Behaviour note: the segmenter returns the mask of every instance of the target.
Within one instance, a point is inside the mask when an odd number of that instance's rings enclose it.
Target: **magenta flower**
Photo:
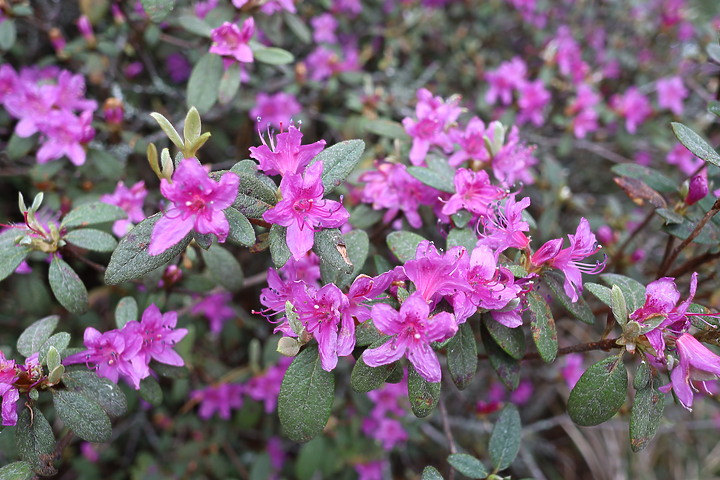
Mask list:
[[[703,392],[710,394],[704,382],[719,378],[720,374],[720,357],[711,351],[690,334],[684,332],[676,341],[677,352],[679,359],[679,364],[674,366],[671,372],[671,383],[661,387],[661,391],[667,392],[672,388],[683,407],[691,412],[695,387],[690,381],[696,381]]]
[[[272,125],[282,129],[283,125],[289,125],[294,116],[299,114],[302,110],[301,106],[294,95],[282,92],[271,95],[261,92],[256,96],[256,105],[250,111],[250,119],[257,119],[263,125]],[[251,147],[251,152],[253,148],[258,149],[255,147]],[[287,135],[282,132],[281,135]],[[278,143],[281,141],[278,137]],[[296,171],[291,173],[298,173]],[[297,146],[299,147],[299,141]]]
[[[518,126],[513,126],[510,131],[505,143],[492,158],[492,165],[494,177],[505,186],[509,186],[517,182],[521,182],[527,184],[532,184],[534,180],[531,167],[538,163],[533,153],[536,147],[526,145],[520,142]],[[488,127],[489,132],[500,126],[497,122],[492,122]]]
[[[524,197],[518,202],[515,201],[516,194],[511,194],[507,199],[504,206],[496,208],[487,216],[482,219],[482,224],[485,230],[480,233],[477,245],[488,245],[495,253],[500,253],[509,248],[525,249],[529,244],[530,240],[524,232],[530,231],[528,222],[523,219],[522,213],[530,204],[530,197]]]
[[[245,386],[245,393],[254,400],[263,402],[266,413],[270,414],[276,409],[282,381],[287,370],[292,362],[292,358],[282,356],[277,364],[267,369],[264,373],[249,380]]]
[[[584,358],[583,354],[573,353],[565,356],[565,366],[560,369],[561,374],[565,381],[568,388],[572,390],[584,372],[583,362]]]
[[[404,118],[402,122],[407,133],[414,138],[409,157],[412,165],[422,165],[429,149],[432,145],[438,146],[448,153],[452,151],[453,146],[447,131],[463,110],[459,106],[459,97],[446,102],[440,97],[434,97],[429,90],[423,88],[417,91],[418,102],[416,106],[416,120],[409,117]]]
[[[555,59],[558,65],[559,71],[564,75],[572,78],[573,82],[577,84],[582,81],[589,72],[590,68],[582,59],[582,50],[577,42],[573,37],[569,26],[563,25],[558,30],[557,34],[550,44],[549,47],[555,50]]]
[[[123,327],[122,332],[125,336],[132,335],[138,335],[142,341],[142,345],[139,355],[144,355],[146,364],[153,360],[172,366],[184,366],[184,361],[180,355],[173,350],[173,346],[183,338],[189,332],[184,328],[175,328],[177,321],[177,312],[172,311],[162,314],[157,306],[153,303],[144,311],[140,322],[134,321],[129,322]]]
[[[105,194],[100,197],[100,201],[120,207],[128,214],[128,218],[116,221],[113,225],[113,233],[119,237],[123,237],[131,228],[135,224],[145,219],[145,215],[142,209],[147,192],[143,181],[136,182],[131,188],[126,187],[123,181],[118,181],[115,191],[111,194]]]
[[[584,138],[589,133],[597,130],[599,115],[595,108],[600,101],[600,96],[592,90],[590,86],[586,84],[580,84],[577,91],[577,96],[570,105],[568,111],[569,115],[575,115],[572,122],[574,134],[576,138]]]
[[[687,89],[684,85],[682,79],[677,76],[669,77],[658,80],[656,86],[657,86],[658,104],[661,108],[666,108],[676,115],[682,115],[683,109],[683,102],[689,93]]]
[[[652,113],[652,108],[648,99],[634,86],[627,89],[623,95],[615,95],[611,100],[611,106],[619,116],[625,118],[625,122],[626,128],[629,133],[635,133],[639,125],[643,123]]]
[[[229,232],[229,224],[223,210],[231,206],[236,197],[239,186],[239,178],[236,174],[229,172],[223,175],[218,183],[210,179],[207,172],[195,158],[188,158],[181,161],[172,178],[172,183],[165,179],[161,179],[161,193],[173,204],[157,222],[154,227],[148,252],[151,255],[158,255],[179,242],[193,229],[202,234],[215,234],[220,242],[224,242]]]
[[[443,254],[439,253],[434,245],[427,240],[420,242],[416,250],[415,258],[406,262],[403,268],[406,275],[416,286],[418,294],[427,302],[431,302],[436,294],[443,295],[451,295],[459,291],[466,291],[468,287],[462,268],[461,258],[468,256],[464,247],[453,247]]]
[[[227,67],[235,61],[245,63],[252,63],[254,60],[253,53],[248,43],[255,30],[254,19],[250,17],[244,21],[241,29],[235,23],[225,22],[219,27],[213,30],[211,34],[211,39],[213,43],[208,52],[222,56],[226,67]]]
[[[206,317],[210,324],[210,330],[212,334],[216,335],[220,334],[225,323],[236,316],[235,312],[228,304],[232,299],[232,295],[227,291],[208,295],[202,300],[192,307],[191,313],[195,315],[202,315]]]
[[[491,204],[505,197],[507,193],[499,187],[491,184],[488,174],[483,170],[476,172],[472,170],[461,168],[456,171],[454,178],[454,184],[456,191],[445,204],[441,212],[446,215],[451,215],[462,209],[464,209],[478,216],[485,216],[489,214],[491,210]]]
[[[668,154],[666,160],[668,164],[675,165],[686,175],[693,175],[705,162],[694,155],[684,146],[678,142]]]
[[[267,15],[271,15],[278,12],[285,10],[291,13],[296,13],[296,8],[293,0],[268,0],[263,3],[260,9],[261,12]]]
[[[543,111],[546,105],[548,105],[551,99],[551,94],[545,87],[541,78],[531,82],[523,82],[518,89],[518,105],[520,109],[517,120],[521,124],[529,122],[538,127],[542,125],[545,119]]]
[[[267,222],[287,227],[287,245],[296,260],[302,258],[312,247],[314,243],[314,232],[321,228],[334,228],[342,226],[349,219],[349,213],[339,202],[323,199],[324,189],[321,179],[323,166],[322,162],[317,162],[306,169],[304,176],[297,174],[288,174],[283,177],[280,185],[280,189],[283,199],[272,208],[264,213],[263,217]]]
[[[311,18],[311,23],[313,31],[313,40],[317,43],[328,43],[333,44],[337,42],[337,38],[334,31],[337,29],[338,23],[334,16],[330,13],[326,13],[312,19]]]
[[[279,175],[297,174],[301,172],[315,156],[323,150],[326,142],[321,140],[308,145],[301,145],[303,134],[298,128],[290,125],[287,132],[282,132],[276,136],[276,142],[269,135],[269,145],[261,134],[262,145],[258,147],[250,147],[250,157],[259,162],[259,168],[269,175]]]
[[[518,88],[524,83],[527,69],[525,62],[519,57],[515,57],[511,61],[503,62],[495,71],[489,71],[485,73],[485,80],[489,83],[489,88],[485,95],[485,99],[488,104],[494,105],[499,97],[502,104],[509,105],[512,101],[513,91]]]
[[[688,190],[688,193],[684,201],[687,206],[692,205],[706,197],[709,192],[706,174],[699,174],[690,179]]]
[[[506,268],[498,267],[495,255],[489,247],[482,245],[472,251],[466,271],[466,277],[469,288],[466,294],[471,302],[478,308],[489,310],[502,310],[513,300],[517,300],[522,288],[514,284],[514,277]],[[509,319],[503,318],[507,327],[514,328],[523,323],[519,316],[511,325],[506,324]]]
[[[234,384],[222,383],[216,386],[210,386],[200,390],[196,390],[192,392],[191,397],[194,401],[200,402],[199,417],[205,420],[211,418],[216,411],[222,419],[229,420],[231,415],[231,409],[237,409],[242,408],[244,387],[240,384]]]
[[[1,417],[3,426],[11,426],[16,425],[18,416],[17,413],[17,403],[19,399],[19,390],[13,385],[17,378],[17,373],[15,361],[6,359],[2,351],[0,351],[0,397],[2,397]]]
[[[390,451],[399,444],[407,441],[408,436],[400,421],[390,418],[377,418],[371,417],[363,420],[362,429],[363,433],[373,438],[379,442],[384,450]]]
[[[430,342],[443,341],[453,336],[457,331],[457,324],[452,314],[446,312],[442,312],[432,317],[429,316],[430,311],[427,303],[418,292],[410,295],[402,305],[399,312],[386,304],[375,304],[372,308],[372,317],[375,325],[383,334],[395,336],[380,347],[366,350],[363,354],[363,359],[368,366],[375,367],[392,363],[406,356],[419,374],[426,380],[435,383],[441,380],[440,364],[437,357],[430,346]]]
[[[310,251],[307,255],[298,260],[294,259],[293,257],[289,258],[285,265],[279,269],[279,272],[286,281],[301,281],[308,285],[320,286],[319,282],[321,278],[320,263],[320,259],[314,252]]]
[[[451,166],[457,166],[468,160],[474,160],[482,162],[486,162],[490,160],[490,155],[485,144],[485,137],[487,133],[484,122],[477,117],[473,117],[466,126],[464,131],[459,129],[452,129],[449,133],[452,140],[460,146],[460,149],[454,153],[449,157],[448,161]]]
[[[41,126],[44,141],[37,153],[37,161],[41,164],[67,156],[74,165],[79,166],[84,164],[86,159],[86,152],[83,145],[87,143],[94,137],[95,131],[91,126],[92,112],[86,110],[79,117],[67,110],[53,110],[46,115]]]
[[[373,461],[361,463],[356,463],[354,466],[355,470],[358,475],[358,480],[384,480],[383,471],[388,461],[383,460],[376,460],[378,461]]]

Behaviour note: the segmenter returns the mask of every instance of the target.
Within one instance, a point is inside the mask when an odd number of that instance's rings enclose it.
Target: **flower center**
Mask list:
[[[192,199],[185,202],[187,209],[194,213],[204,209],[205,207],[205,199],[195,193],[192,198]]]
[[[301,213],[305,213],[312,209],[314,203],[313,199],[307,199],[303,198],[298,200],[294,203],[293,208],[296,212]]]

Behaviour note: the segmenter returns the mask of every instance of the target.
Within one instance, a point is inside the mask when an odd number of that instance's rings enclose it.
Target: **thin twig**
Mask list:
[[[655,215],[655,211],[651,210],[647,215],[641,224],[637,226],[618,248],[616,252],[612,256],[608,265],[611,266],[617,263],[622,256],[625,250],[632,240],[648,225]]]
[[[575,345],[558,349],[557,357],[573,353],[577,353],[598,350],[602,350],[606,351],[612,349],[622,347],[617,342],[617,337],[612,339],[606,339],[599,341]],[[539,352],[531,352],[524,355],[521,360],[528,361],[540,360],[541,358]],[[478,359],[487,359],[489,358],[487,354],[478,354]]]
[[[660,271],[658,273],[658,277],[662,277],[677,258],[681,251],[689,245],[696,238],[707,223],[712,217],[720,211],[720,199],[715,201],[712,207],[704,216],[696,226],[690,235],[679,245],[675,248],[667,260],[662,266]]]
[[[697,270],[697,266],[698,267],[715,259],[720,258],[720,252],[712,253],[707,252],[699,256],[693,258],[689,260],[682,265],[668,273],[668,276],[675,277],[679,277],[689,272]]]
[[[439,402],[439,409],[441,416],[443,429],[447,441],[450,454],[453,454],[457,453],[457,449],[449,424],[447,411],[442,397]],[[454,469],[450,468],[448,476],[449,480],[454,480]]]

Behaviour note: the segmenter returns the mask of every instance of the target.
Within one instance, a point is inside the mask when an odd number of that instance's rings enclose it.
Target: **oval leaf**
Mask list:
[[[117,242],[111,234],[97,229],[83,228],[85,229],[80,229],[72,230],[66,234],[63,238],[68,242],[79,247],[94,251],[103,252],[111,252],[117,247]]]
[[[209,53],[205,53],[193,68],[188,82],[187,93],[187,107],[195,106],[201,114],[207,113],[217,101],[218,97],[218,91],[221,79],[224,72],[221,56]]]
[[[253,50],[254,58],[259,62],[274,65],[285,65],[293,62],[294,58],[293,54],[286,50],[276,47],[259,47]]]
[[[492,367],[495,371],[499,378],[508,389],[514,390],[518,388],[520,377],[520,362],[506,353],[495,341],[484,326],[481,328],[481,338]]]
[[[127,322],[132,321],[136,321],[138,318],[138,308],[137,301],[132,297],[123,297],[118,303],[115,310],[115,322],[118,329],[122,329]]]
[[[442,175],[438,172],[425,167],[411,166],[407,168],[407,172],[412,176],[424,184],[428,186],[447,193],[455,193],[455,189],[453,181],[453,176],[446,176]]]
[[[278,400],[278,412],[283,431],[291,440],[302,443],[310,440],[321,432],[329,419],[334,398],[335,380],[332,372],[327,372],[321,368],[318,350],[317,346],[311,346],[300,353],[293,361],[289,367],[283,379]]]
[[[287,228],[276,224],[273,224],[270,229],[269,236],[269,248],[273,262],[276,268],[281,268],[289,260],[291,253],[286,242],[286,238]]]
[[[366,364],[361,356],[356,362],[351,373],[350,384],[353,390],[362,393],[370,392],[383,386],[386,380],[394,370],[396,365],[396,362],[376,367],[371,367]],[[371,347],[374,348],[381,345],[385,341],[382,341]]]
[[[323,169],[322,178],[325,194],[331,193],[336,188],[341,185],[359,162],[366,145],[362,140],[357,139],[353,140],[349,140],[338,143],[320,152],[310,163],[310,165],[320,162],[323,162]]]
[[[20,235],[20,231],[12,229],[0,234],[0,280],[4,279],[13,273],[15,270],[31,251],[30,247],[16,245],[15,239]]]
[[[235,97],[239,89],[241,82],[241,68],[239,63],[233,63],[222,75],[218,88],[218,99],[221,104],[226,104],[232,101]]]
[[[447,458],[449,464],[456,470],[467,477],[473,479],[483,479],[487,477],[489,473],[484,465],[476,458],[471,455],[459,453],[461,454],[452,454]]]
[[[477,350],[477,345],[475,337],[470,324],[466,322],[459,326],[458,332],[450,341],[447,345],[447,353],[448,367],[452,379],[458,389],[463,390],[471,383],[476,373],[478,365]]]
[[[720,156],[710,144],[698,134],[688,127],[678,122],[671,122],[672,129],[679,141],[691,152],[696,156],[716,166],[720,166]]]
[[[428,466],[423,469],[421,480],[444,480],[443,477],[436,468],[431,466]]]
[[[17,342],[17,349],[19,353],[26,357],[28,357],[35,353],[39,352],[40,348],[50,337],[57,326],[59,320],[58,316],[54,315],[46,317],[35,322],[22,332]]]
[[[56,354],[62,354],[69,344],[71,339],[70,334],[65,332],[59,332],[48,338],[39,349],[39,362],[43,365],[46,361],[50,371],[58,364],[52,365],[49,356],[52,347],[54,348]]]
[[[587,324],[592,325],[595,321],[595,317],[585,300],[580,296],[576,302],[573,302],[564,291],[562,275],[558,272],[554,272],[550,271],[543,274],[542,279],[550,289],[554,298],[558,300],[563,307],[576,318]]]
[[[230,252],[224,248],[217,245],[213,245],[207,250],[201,250],[201,254],[209,271],[212,278],[218,283],[230,291],[236,291],[242,287],[244,278],[240,264]]]
[[[342,275],[350,275],[354,268],[347,254],[347,248],[344,238],[338,229],[324,229],[315,233],[313,249],[320,259],[321,265],[321,269],[331,270],[333,274]]]
[[[656,371],[650,368],[646,362],[642,362],[636,373],[636,378],[647,377],[647,381],[637,390],[631,411],[629,431],[632,451],[638,452],[644,449],[655,435],[660,424],[663,415],[665,402],[665,394],[659,391],[660,382]]]
[[[99,405],[109,416],[115,418],[124,414],[127,410],[127,403],[125,395],[119,386],[106,378],[98,377],[96,373],[89,371],[79,370],[63,374],[63,382],[66,386],[68,390],[78,393],[88,398]]]
[[[552,312],[547,302],[535,291],[531,291],[526,296],[531,323],[531,329],[534,342],[541,358],[546,362],[552,362],[556,358],[558,347],[557,333]]]
[[[11,463],[0,468],[0,480],[32,480],[35,476],[29,463],[21,461]]]
[[[509,328],[492,319],[491,315],[485,314],[483,317],[483,321],[488,331],[498,345],[509,355],[513,358],[519,360],[523,357],[526,349],[526,345],[524,332],[522,328]]]
[[[614,356],[605,359],[591,366],[581,377],[571,392],[568,402],[568,412],[572,420],[579,425],[586,426],[597,425],[606,421],[615,414],[625,401],[628,381],[627,373],[620,357]]]
[[[37,406],[33,405],[31,414],[29,408],[22,408],[16,426],[16,436],[17,448],[21,458],[30,464],[32,469],[37,473],[44,476],[54,475],[57,471],[52,464],[54,460],[55,439],[53,431],[49,423]]]
[[[423,418],[429,415],[434,409],[439,401],[441,389],[441,383],[432,383],[427,381],[415,371],[412,365],[408,367],[408,396],[411,404],[411,408],[416,417]]]
[[[175,0],[141,0],[144,11],[153,22],[158,23],[166,19],[175,6]]]
[[[60,304],[70,312],[76,314],[84,313],[89,307],[87,289],[75,271],[63,260],[55,255],[50,265],[48,278],[53,293]]]
[[[631,278],[617,274],[603,274],[599,276],[603,282],[611,287],[617,285],[621,290],[625,298],[627,307],[631,313],[644,305],[645,301],[645,287],[639,282]],[[610,307],[612,304],[611,300]]]
[[[389,234],[386,241],[391,251],[398,259],[402,263],[404,263],[415,258],[417,247],[419,243],[426,239],[419,235],[411,232],[403,231],[397,231]]]
[[[163,392],[157,380],[152,377],[147,377],[141,380],[140,385],[139,393],[142,398],[149,403],[156,406],[161,405],[163,398]]]
[[[244,215],[234,208],[230,207],[224,211],[229,224],[229,228],[228,241],[244,246],[252,246],[256,240],[255,232],[249,220]]]
[[[72,209],[62,220],[61,227],[68,228],[85,227],[85,226],[114,221],[127,218],[127,214],[122,208],[102,202],[93,202],[80,205]]]
[[[102,408],[95,402],[78,392],[69,390],[53,390],[53,402],[58,415],[75,434],[84,440],[95,443],[100,443],[108,441],[111,435],[111,426],[110,419]]]
[[[493,429],[489,444],[489,450],[490,456],[496,471],[500,471],[509,467],[516,457],[519,451],[521,439],[521,422],[517,407],[513,404],[509,403],[503,409]]]

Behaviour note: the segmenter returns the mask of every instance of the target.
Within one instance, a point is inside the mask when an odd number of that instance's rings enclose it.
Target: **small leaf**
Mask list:
[[[611,290],[612,298],[612,303],[611,307],[614,317],[618,324],[624,327],[626,325],[628,318],[628,313],[625,298],[619,286],[613,285]]]
[[[219,85],[224,72],[222,58],[218,55],[206,53],[199,60],[192,70],[188,83],[186,97],[186,102],[188,107],[195,106],[200,114],[207,113],[217,101]]]
[[[441,382],[431,383],[426,380],[410,365],[408,368],[408,397],[410,401],[411,408],[416,417],[421,418],[427,417],[435,408],[439,400],[441,391]]]
[[[513,404],[509,402],[503,409],[493,429],[489,444],[489,450],[490,456],[496,471],[501,471],[509,467],[515,459],[519,451],[522,433],[521,430],[521,422],[517,407]]]
[[[233,207],[228,207],[224,212],[229,224],[229,229],[228,240],[234,243],[244,246],[252,246],[256,240],[255,232],[249,220],[241,213]]]
[[[201,254],[209,271],[212,278],[218,283],[230,291],[236,291],[243,286],[244,276],[240,264],[230,252],[224,248],[217,245],[213,245],[206,251],[201,249]]]
[[[51,365],[49,355],[51,349],[55,349],[59,360],[59,355],[63,353],[70,343],[71,337],[69,333],[63,332],[59,332],[48,338],[43,344],[38,351],[39,353],[38,359],[41,364],[47,363],[49,372],[57,365]]]
[[[663,231],[680,239],[684,240],[689,237],[696,227],[696,222],[684,217],[682,223],[676,224],[667,224],[662,227]],[[717,245],[720,241],[720,230],[714,222],[708,222],[701,230],[699,235],[693,240],[693,243],[704,245]]]
[[[487,477],[489,473],[483,463],[472,455],[460,453],[458,454],[450,454],[447,459],[449,464],[456,470],[466,477],[473,479],[483,479]]]
[[[0,281],[11,275],[27,256],[31,251],[30,247],[16,245],[15,239],[21,234],[20,230],[10,229],[0,234]]]
[[[6,145],[6,154],[10,160],[18,160],[26,155],[36,146],[38,139],[38,135],[34,135],[27,137],[20,137],[14,132]]]
[[[564,291],[562,276],[557,272],[550,271],[543,274],[542,279],[550,289],[554,298],[558,300],[563,307],[576,318],[587,324],[592,325],[595,321],[595,317],[585,300],[580,295],[576,302],[573,302]]]
[[[644,449],[655,435],[660,424],[663,415],[666,395],[659,391],[660,382],[656,370],[650,368],[646,362],[641,362],[635,377],[647,377],[647,382],[637,390],[631,412],[629,429],[631,442],[631,448],[635,453]]]
[[[162,404],[163,396],[162,390],[157,380],[152,377],[147,377],[141,380],[140,385],[139,394],[144,400],[153,405],[158,406]]]
[[[644,205],[646,201],[658,208],[666,208],[667,204],[662,195],[641,180],[627,177],[615,177],[614,182],[622,189],[635,204],[640,206]]]
[[[582,426],[594,426],[609,420],[625,402],[628,381],[627,372],[620,356],[613,356],[605,359],[591,366],[581,377],[571,392],[568,402],[568,413],[574,422]]]
[[[599,277],[604,283],[612,287],[612,286],[617,285],[622,291],[625,298],[627,307],[631,313],[633,312],[645,304],[645,287],[639,282],[631,278],[617,274],[603,274]]]
[[[372,319],[369,319],[364,322],[356,326],[356,346],[361,347],[371,345],[385,336],[374,326]]]
[[[377,119],[373,120],[370,120],[364,123],[365,130],[370,133],[394,139],[406,140],[410,138],[401,123],[385,119]]]
[[[590,292],[602,302],[611,308],[612,305],[612,293],[610,288],[598,284],[596,283],[588,282],[584,284],[584,288]]]
[[[191,107],[186,115],[183,128],[184,145],[189,146],[196,142],[201,135],[202,131],[202,122],[199,113],[195,107]]]
[[[271,256],[276,268],[281,268],[289,260],[291,253],[286,242],[286,228],[276,224],[273,224],[270,229],[269,236],[269,245]]]
[[[720,156],[710,144],[693,130],[682,124],[677,122],[671,122],[672,129],[678,139],[688,150],[701,159],[716,166],[720,166]]]
[[[242,75],[241,74],[241,68],[239,63],[234,63],[227,69],[223,73],[218,86],[218,99],[221,104],[226,104],[232,101],[235,97],[240,87]]]
[[[711,43],[707,45],[706,50],[709,57],[715,62],[719,64],[720,64],[720,45],[716,43]]]
[[[534,342],[541,358],[546,362],[551,362],[555,360],[558,350],[558,346],[557,333],[554,320],[551,309],[545,300],[536,291],[531,291],[526,296],[531,323],[531,329]]]
[[[345,256],[353,266],[352,272],[348,273],[339,270],[326,262],[321,264],[321,272],[323,280],[328,283],[333,283],[342,288],[350,284],[361,271],[366,261],[369,250],[369,239],[366,232],[362,230],[352,230],[342,236],[344,245],[337,245],[342,258],[343,247]],[[344,269],[347,266],[343,265]]]
[[[650,168],[640,165],[632,163],[614,165],[610,170],[618,175],[624,176],[643,181],[651,188],[660,192],[670,193],[678,191],[678,184],[666,176]]]
[[[415,258],[417,247],[425,238],[415,233],[404,231],[397,231],[389,233],[386,240],[391,251],[398,259],[402,263],[404,263]]]
[[[118,303],[115,310],[115,321],[117,329],[122,329],[127,322],[138,320],[138,305],[136,300],[132,297],[123,297]]]
[[[179,17],[177,23],[187,31],[203,37],[210,38],[212,33],[213,28],[202,19],[194,15],[185,14]]]
[[[428,186],[447,193],[455,193],[455,188],[452,175],[449,177],[441,175],[437,172],[425,167],[411,166],[407,168],[407,172],[412,176],[424,184]]]
[[[396,366],[396,362],[376,367],[371,367],[366,364],[361,356],[356,362],[351,373],[350,384],[352,389],[361,393],[365,393],[379,388],[383,386],[388,376],[392,373]],[[383,339],[379,342],[374,344],[369,348],[375,348],[385,343],[386,339]]]
[[[323,162],[322,182],[324,187],[325,196],[330,193],[344,182],[346,178],[353,170],[360,160],[366,144],[361,140],[356,139],[354,140],[349,140],[338,143],[320,152],[309,164],[312,165],[318,162]]]
[[[253,50],[253,57],[259,62],[274,65],[283,65],[291,63],[295,60],[294,55],[290,52],[281,48],[275,47],[258,47]]]
[[[339,274],[350,275],[354,268],[347,254],[347,248],[342,235],[338,229],[324,229],[315,233],[313,249],[320,259],[321,267],[330,268],[334,270]]]
[[[448,368],[452,379],[459,390],[463,390],[471,383],[475,376],[478,367],[477,344],[475,337],[470,324],[466,322],[459,326],[458,331],[447,345],[447,354]]]
[[[423,469],[421,480],[444,480],[443,476],[439,472],[436,468],[431,466],[428,466]]]
[[[0,50],[8,51],[12,48],[16,41],[17,35],[17,31],[15,23],[12,19],[5,17],[2,23],[0,23]]]
[[[24,461],[18,461],[6,465],[0,468],[0,480],[32,480],[35,476],[29,463]]]
[[[17,449],[22,459],[30,464],[33,471],[44,476],[54,475],[57,471],[53,465],[55,444],[55,437],[51,426],[37,406],[32,405],[32,416],[29,408],[21,408],[15,430],[16,434]]]
[[[55,255],[50,265],[48,279],[53,293],[60,304],[70,312],[76,314],[84,313],[89,307],[87,289],[78,275],[66,262]]]
[[[716,116],[720,116],[720,102],[716,101],[713,101],[708,104],[708,108],[707,108],[709,112],[715,114]]]
[[[68,228],[85,227],[91,225],[108,222],[114,222],[114,221],[127,218],[127,214],[122,208],[102,202],[93,202],[80,205],[72,209],[62,220],[61,227]]]
[[[478,238],[474,231],[468,228],[453,228],[449,233],[447,237],[447,248],[449,249],[455,246],[464,246],[468,252],[472,252],[475,248]]]
[[[153,112],[149,114],[152,118],[156,120],[160,127],[163,131],[168,137],[171,142],[179,149],[184,149],[184,142],[180,135],[170,121],[166,117],[161,114],[156,112]]]
[[[55,347],[51,345],[48,350],[46,356],[46,362],[48,369],[48,371],[52,371],[56,368],[61,365],[61,359],[60,355]],[[68,342],[69,340],[69,333],[68,335]]]
[[[520,377],[520,362],[513,358],[500,348],[484,326],[481,329],[481,337],[491,365],[502,382],[508,389],[513,390],[518,388]]]
[[[229,170],[240,177],[240,184],[237,197],[232,206],[249,218],[262,218],[263,213],[277,203],[276,192],[278,187],[269,185],[272,181],[257,172],[254,161],[248,160],[239,162]],[[244,169],[247,165],[253,169],[251,170]]]
[[[57,326],[59,319],[58,315],[54,315],[40,319],[32,324],[22,332],[17,342],[17,351],[25,357],[28,357],[35,353],[39,352],[40,347],[48,340]]]
[[[166,19],[175,6],[175,0],[141,0],[145,12],[152,21],[156,23],[159,23]]]
[[[98,377],[96,373],[89,371],[79,370],[65,373],[63,377],[63,382],[66,386],[68,390],[82,395],[86,397],[99,405],[110,417],[115,418],[119,417],[127,411],[127,403],[125,395],[119,386],[106,378]]]
[[[58,415],[73,432],[79,437],[89,442],[100,443],[108,441],[111,435],[111,425],[110,420],[104,410],[95,402],[80,393],[69,390],[52,390],[53,394],[53,402]]]
[[[302,443],[309,441],[321,432],[329,419],[334,398],[335,382],[333,373],[325,371],[321,367],[317,346],[310,346],[301,352],[293,361],[289,367],[282,382],[278,402],[278,414],[284,432],[291,440]]]
[[[111,285],[116,285],[126,281],[138,278],[166,264],[185,249],[193,237],[189,233],[183,240],[156,256],[149,255],[147,251],[150,243],[152,231],[156,223],[161,218],[162,212],[147,218],[134,227],[126,236],[121,239],[118,246],[112,254],[105,276],[105,282]]]
[[[111,234],[100,230],[87,228],[81,228],[83,229],[70,230],[63,238],[68,242],[82,248],[94,251],[103,252],[112,252],[117,246],[117,242]]]
[[[676,224],[682,224],[685,220],[683,216],[679,214],[672,210],[663,208],[658,208],[655,212],[664,219],[667,225]]]
[[[519,361],[525,355],[526,346],[524,332],[522,328],[509,328],[492,319],[491,315],[485,314],[483,317],[483,321],[488,331],[498,345],[508,354]]]

